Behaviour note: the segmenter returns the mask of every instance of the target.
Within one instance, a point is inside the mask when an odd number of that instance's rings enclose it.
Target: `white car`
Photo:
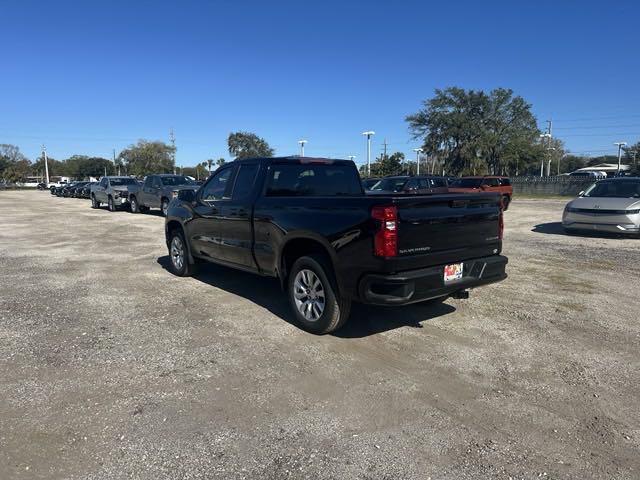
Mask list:
[[[566,232],[579,231],[597,231],[617,233],[640,236],[640,177],[620,177],[600,181],[592,185],[577,198],[567,204],[563,214],[562,225]]]

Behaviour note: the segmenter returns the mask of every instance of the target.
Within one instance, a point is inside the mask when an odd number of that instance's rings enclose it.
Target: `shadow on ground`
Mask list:
[[[624,235],[611,232],[591,231],[586,230],[574,231],[567,233],[563,228],[561,222],[550,222],[537,225],[532,229],[532,232],[537,233],[556,235],[585,237],[602,238],[624,238]]]
[[[550,234],[561,235],[566,235],[562,226],[561,222],[550,222],[536,225],[531,231],[535,233]]]
[[[454,312],[455,308],[447,304],[439,302],[428,302],[400,307],[379,307],[354,303],[349,320],[344,327],[332,334],[341,338],[360,338],[403,327],[421,328],[423,322]],[[192,278],[225,291],[243,297],[264,308],[283,320],[297,327],[290,309],[285,293],[281,290],[279,280],[272,278],[260,276],[213,264],[200,265],[199,271]],[[165,255],[156,260],[165,270],[169,270],[170,261],[169,256]]]

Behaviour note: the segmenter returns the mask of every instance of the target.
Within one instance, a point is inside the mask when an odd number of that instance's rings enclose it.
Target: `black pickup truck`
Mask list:
[[[356,165],[352,161],[297,157],[252,159],[232,162],[219,168],[198,191],[182,190],[168,207],[165,230],[172,272],[180,276],[191,275],[198,262],[208,261],[280,279],[297,320],[302,327],[313,333],[328,333],[338,328],[347,320],[352,301],[381,305],[400,305],[449,297],[467,298],[468,289],[504,280],[507,257],[501,256],[503,224],[500,196],[494,193],[417,195],[413,194],[364,195]]]

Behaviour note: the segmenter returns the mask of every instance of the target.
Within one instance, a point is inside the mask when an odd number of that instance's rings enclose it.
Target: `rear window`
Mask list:
[[[350,165],[321,165],[275,164],[270,167],[267,180],[265,196],[338,196],[361,195],[363,190],[356,170]]]

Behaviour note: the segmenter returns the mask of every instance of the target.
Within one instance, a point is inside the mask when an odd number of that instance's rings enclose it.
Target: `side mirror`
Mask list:
[[[196,195],[195,191],[188,189],[184,189],[186,190],[180,190],[178,193],[178,199],[184,202],[188,203],[192,203],[196,200]]]

